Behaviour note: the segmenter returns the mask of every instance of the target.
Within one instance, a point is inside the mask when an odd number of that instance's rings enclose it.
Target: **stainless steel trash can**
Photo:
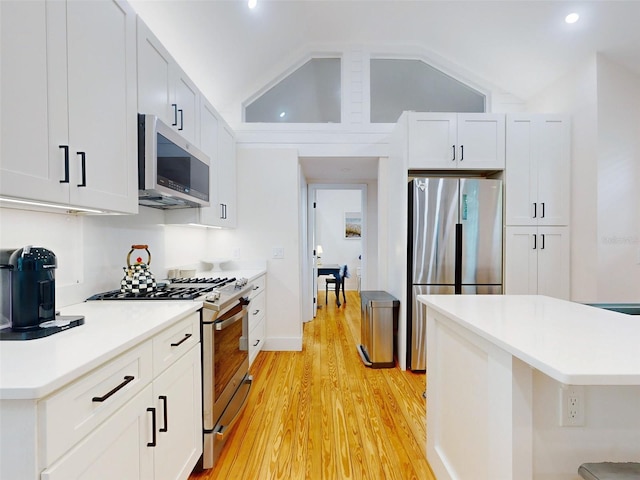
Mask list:
[[[386,368],[395,366],[394,355],[394,329],[397,325],[398,320],[399,300],[388,293],[383,291],[361,291],[361,343],[358,347],[358,351],[364,364],[372,368]]]

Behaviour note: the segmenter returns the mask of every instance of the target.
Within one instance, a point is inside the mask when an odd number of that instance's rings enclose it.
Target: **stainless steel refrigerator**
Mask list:
[[[502,226],[502,181],[482,178],[416,178],[409,183],[408,287],[407,302],[408,341],[407,364],[411,370],[426,370],[426,329],[425,306],[417,303],[417,296],[423,294],[502,294],[503,231]]]

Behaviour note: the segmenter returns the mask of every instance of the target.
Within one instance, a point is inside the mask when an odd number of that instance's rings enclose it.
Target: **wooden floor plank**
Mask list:
[[[347,304],[339,308],[332,301],[324,307],[324,292],[319,296],[322,307],[314,320],[303,324],[303,352],[260,352],[251,369],[254,381],[248,404],[213,470],[191,474],[190,480],[281,479],[301,480],[336,479],[374,480],[385,479],[406,479],[435,480],[425,457],[426,432],[425,421],[425,375],[395,368],[371,369],[362,364],[356,349],[360,339],[360,299],[357,292],[347,291]]]

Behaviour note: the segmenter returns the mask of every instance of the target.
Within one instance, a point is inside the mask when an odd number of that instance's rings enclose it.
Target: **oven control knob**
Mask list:
[[[220,298],[220,293],[219,291],[215,291],[205,297],[205,300],[211,302],[215,302],[219,300]]]
[[[246,285],[248,281],[247,278],[241,278],[236,281],[236,288],[241,288]]]

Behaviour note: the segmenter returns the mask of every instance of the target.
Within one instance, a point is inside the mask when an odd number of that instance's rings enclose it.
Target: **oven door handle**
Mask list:
[[[245,307],[241,311],[232,316],[228,318],[219,320],[214,322],[214,327],[216,331],[221,331],[243,318],[246,312]]]
[[[223,441],[226,434],[234,425],[237,422],[248,403],[247,401],[251,390],[253,379],[252,375],[247,375],[242,383],[249,386],[245,389],[245,393],[239,406],[232,419],[225,425],[221,425],[215,434],[219,441]],[[238,391],[241,390],[239,386]]]

